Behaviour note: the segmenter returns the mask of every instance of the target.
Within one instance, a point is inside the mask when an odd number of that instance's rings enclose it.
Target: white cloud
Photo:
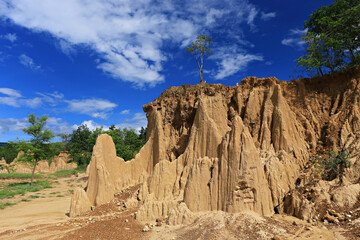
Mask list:
[[[290,29],[289,37],[283,39],[281,42],[283,45],[295,48],[299,50],[303,50],[305,45],[306,45],[305,41],[304,41],[300,38],[302,37],[307,33],[307,29],[302,30],[298,29]]]
[[[15,90],[16,89],[6,88],[0,88],[0,93],[7,95],[11,97],[16,97],[14,98],[22,97],[22,96],[19,91]]]
[[[62,101],[63,101],[64,96],[63,94],[56,91],[52,93],[41,93],[37,92],[37,94],[41,96],[43,101],[48,103],[52,106],[55,106]]]
[[[267,21],[275,17],[276,17],[276,12],[271,12],[267,13],[261,12],[261,19],[265,21]]]
[[[0,119],[0,134],[5,134],[12,131],[17,131],[21,130],[26,127],[27,127],[28,123],[28,122],[26,118],[22,119],[7,118],[9,119]]]
[[[238,0],[216,1],[211,0],[197,1],[190,0],[178,1],[164,1],[160,2],[151,0],[126,1],[108,0],[94,0],[90,1],[76,0],[51,1],[45,0],[15,0],[10,3],[0,3],[0,16],[10,20],[14,23],[37,32],[47,32],[53,35],[58,41],[58,46],[66,55],[70,56],[75,52],[78,45],[85,46],[97,53],[99,57],[98,68],[115,78],[130,82],[138,86],[154,86],[164,80],[163,72],[163,64],[168,59],[169,53],[164,53],[164,47],[169,45],[183,47],[200,32],[206,32],[217,27],[222,24],[230,28],[221,30],[230,32],[229,36],[237,35],[231,26],[237,26],[236,31],[241,32],[240,24],[245,23],[249,25],[252,30],[256,29],[255,20],[259,15],[259,8],[245,0]],[[40,67],[28,58],[24,58],[24,63],[33,68]]]
[[[47,121],[49,127],[53,130],[55,134],[63,133],[68,134],[72,133],[72,131],[77,129],[77,125],[75,128],[75,125],[71,126],[66,122],[63,122],[61,118],[49,117]]]
[[[97,129],[98,128],[103,128],[103,130],[108,130],[109,128],[109,126],[103,125],[101,125],[92,120],[85,120],[87,121],[83,121],[80,125],[75,124],[71,127],[74,129],[78,129],[77,128],[82,125],[86,125],[89,129],[90,130],[92,131]]]
[[[251,7],[250,10],[250,12],[247,19],[247,23],[249,24],[252,30],[255,30],[255,27],[254,20],[258,13],[258,11],[255,7]]]
[[[20,99],[21,104],[22,104],[31,108],[37,108],[42,105],[42,99],[38,97],[31,99]]]
[[[123,115],[128,114],[130,113],[130,110],[128,109],[126,109],[122,111],[121,110],[120,114],[125,114]]]
[[[75,100],[65,100],[66,103],[68,103],[68,110],[72,112],[80,113],[92,116],[92,117],[106,119],[108,115],[108,113],[114,109],[118,105],[116,104],[104,99],[87,99],[79,100],[73,99]]]
[[[38,70],[42,67],[39,65],[35,64],[35,63],[32,58],[24,54],[23,54],[19,56],[19,62],[23,65],[30,68],[34,71]]]
[[[14,42],[17,40],[17,35],[14,33],[7,33],[9,34],[1,35],[0,34],[0,38],[5,39],[13,43]]]
[[[20,106],[17,98],[13,97],[0,97],[0,104],[2,104],[14,107],[18,107]]]
[[[224,47],[216,49],[216,54],[212,55],[210,58],[218,60],[217,64],[218,68],[215,75],[215,79],[222,79],[235,74],[238,72],[245,70],[249,63],[255,61],[264,61],[263,56],[259,55],[246,53],[239,49],[235,46],[231,46],[229,47]]]

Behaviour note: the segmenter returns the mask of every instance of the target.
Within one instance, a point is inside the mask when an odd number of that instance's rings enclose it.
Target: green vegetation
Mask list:
[[[64,197],[64,195],[56,195],[56,197]]]
[[[31,180],[30,183],[31,186],[33,182],[33,178],[38,161],[45,159],[50,159],[52,156],[52,151],[50,147],[49,141],[56,136],[49,130],[44,128],[47,122],[48,117],[46,116],[37,117],[33,114],[29,114],[28,121],[30,123],[29,127],[23,129],[23,132],[31,136],[31,140],[29,142],[23,141],[19,141],[19,151],[23,151],[25,154],[18,159],[18,161],[22,161],[30,163],[33,167]]]
[[[69,177],[73,175],[76,175],[78,173],[84,173],[85,171],[73,169],[68,169],[70,170],[63,170],[50,174],[50,175],[58,177]]]
[[[4,209],[5,207],[14,205],[17,203],[10,202],[6,202],[4,203],[0,203],[0,209]]]
[[[18,153],[16,144],[9,142],[11,143],[7,143],[4,145],[0,146],[0,159],[3,158],[5,159],[6,163],[10,163],[16,158],[17,154]]]
[[[199,69],[200,77],[200,82],[203,82],[203,74],[204,56],[206,55],[210,55],[210,46],[212,39],[212,37],[209,37],[205,35],[198,35],[196,39],[196,41],[191,43],[191,47],[187,47],[186,52],[188,52],[194,55]]]
[[[81,125],[75,130],[73,132],[68,143],[68,148],[72,158],[79,165],[79,169],[86,169],[86,167],[90,161],[91,156],[93,147],[95,145],[97,137],[101,134],[105,133],[110,135],[113,139],[116,148],[117,156],[122,157],[125,161],[132,159],[146,142],[146,129],[142,128],[138,134],[134,129],[130,129],[124,128],[125,129],[116,128],[113,124],[107,132],[101,128],[98,128],[91,132],[86,125]]]
[[[337,0],[329,6],[325,6],[312,13],[309,20],[305,21],[304,27],[307,31],[306,35],[302,38],[308,46],[306,54],[295,60],[298,62],[297,66],[303,67],[306,71],[311,72],[316,71],[316,75],[321,75],[337,71],[345,70],[360,64],[360,43],[359,39],[360,27],[360,2],[357,0]]]
[[[15,179],[24,179],[31,178],[32,176],[32,174],[28,173],[21,173],[12,172],[8,173],[0,173],[0,179],[10,179],[8,178]],[[34,178],[38,178],[42,176],[38,174],[34,174]]]
[[[341,182],[344,172],[345,168],[347,168],[351,166],[351,162],[349,161],[350,155],[350,154],[345,151],[343,151],[337,152],[333,151],[322,156],[318,155],[316,155],[314,159],[314,163],[315,173],[319,173],[321,175],[322,179],[330,181],[336,179],[338,176]]]
[[[28,182],[14,183],[6,184],[0,188],[0,199],[12,198],[16,195],[23,195],[27,192],[36,192],[46,188],[51,188],[51,184],[48,181],[44,180],[37,180],[37,181],[32,184],[32,185]]]

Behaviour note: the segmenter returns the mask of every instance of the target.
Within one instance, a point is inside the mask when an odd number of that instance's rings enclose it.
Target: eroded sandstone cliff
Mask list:
[[[187,85],[169,88],[151,103],[144,106],[148,121],[147,142],[133,160],[126,162],[116,156],[114,144],[110,136],[102,134],[97,140],[89,168],[89,181],[86,190],[78,189],[72,199],[70,215],[74,216],[112,199],[114,194],[130,186],[140,185],[136,198],[142,204],[136,215],[137,219],[144,220],[168,217],[174,225],[191,219],[191,212],[219,210],[230,212],[249,210],[265,215],[284,211],[299,217],[302,213],[295,213],[305,204],[311,211],[311,203],[304,202],[293,194],[295,187],[300,184],[305,184],[310,180],[302,178],[302,172],[309,167],[309,162],[314,154],[326,150],[339,150],[356,142],[360,127],[360,67],[346,72],[320,78],[294,80],[290,82],[280,81],[273,77],[265,78],[248,77],[242,80],[240,85],[233,87],[216,84],[201,83],[193,86]],[[358,175],[357,171],[352,171],[348,183],[353,183]]]

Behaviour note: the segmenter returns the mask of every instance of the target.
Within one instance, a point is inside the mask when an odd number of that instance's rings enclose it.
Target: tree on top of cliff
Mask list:
[[[360,31],[360,0],[337,0],[329,6],[325,6],[312,13],[309,20],[305,21],[304,27],[307,31],[306,35],[302,38],[308,46],[305,54],[295,61],[299,63],[296,65],[304,68],[308,71],[316,70],[318,74],[322,76],[327,73],[342,70],[353,67],[360,64],[360,43],[359,39]]]
[[[198,35],[196,39],[196,41],[191,43],[191,47],[187,47],[186,52],[189,52],[194,55],[199,69],[200,75],[200,82],[203,82],[203,74],[204,56],[206,55],[210,55],[210,46],[212,38],[205,35]]]

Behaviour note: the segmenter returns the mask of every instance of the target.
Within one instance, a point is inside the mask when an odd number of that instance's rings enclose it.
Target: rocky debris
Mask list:
[[[142,231],[143,232],[148,232],[149,230],[149,228],[146,224]]]
[[[360,130],[360,112],[359,108],[360,96],[360,68],[343,73],[339,73],[321,78],[294,80],[290,82],[280,81],[273,77],[259,79],[255,77],[244,78],[237,87],[229,87],[219,84],[209,84],[203,83],[192,86],[188,85],[169,88],[151,103],[144,106],[148,121],[147,142],[133,160],[126,162],[117,156],[111,137],[105,134],[98,137],[88,169],[89,177],[86,193],[91,205],[97,206],[111,201],[115,194],[131,186],[140,185],[139,191],[123,204],[133,207],[141,203],[135,219],[146,221],[166,217],[169,224],[177,224],[191,220],[192,212],[222,210],[230,213],[250,210],[263,215],[270,215],[275,212],[288,214],[310,221],[323,219],[327,209],[336,206],[350,207],[356,204],[359,191],[360,163],[357,158],[353,160],[353,167],[347,171],[341,187],[337,182],[317,181],[315,185],[309,185],[315,178],[305,173],[311,166],[310,160],[313,154],[326,150],[338,150],[346,146],[360,147],[356,135]]]

